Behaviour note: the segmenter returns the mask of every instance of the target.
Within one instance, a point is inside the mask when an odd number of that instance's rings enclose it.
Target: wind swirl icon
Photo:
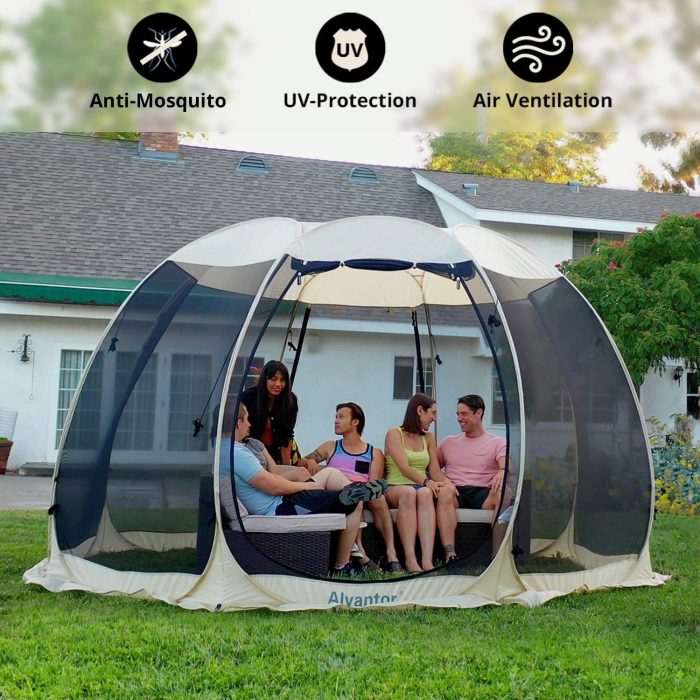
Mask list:
[[[513,64],[522,59],[529,59],[532,61],[529,66],[530,73],[538,73],[542,70],[543,64],[541,59],[537,54],[552,56],[556,56],[562,53],[566,46],[566,39],[562,36],[558,35],[552,38],[552,30],[546,25],[541,25],[537,32],[540,37],[528,36],[521,36],[513,39],[511,43],[515,45],[521,42],[534,42],[532,43],[527,43],[516,46],[512,49],[513,56],[512,60]],[[545,44],[551,40],[551,45],[557,50],[548,50],[538,44]]]

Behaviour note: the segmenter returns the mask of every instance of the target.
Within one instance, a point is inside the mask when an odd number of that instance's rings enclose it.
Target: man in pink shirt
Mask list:
[[[457,557],[454,545],[457,522],[456,508],[491,509],[496,513],[500,502],[506,463],[506,440],[485,431],[482,424],[485,408],[484,400],[479,395],[466,395],[458,398],[457,419],[463,434],[448,437],[439,444],[437,451],[439,463],[444,468],[445,474],[455,488],[442,488],[438,495],[437,520],[447,563]]]

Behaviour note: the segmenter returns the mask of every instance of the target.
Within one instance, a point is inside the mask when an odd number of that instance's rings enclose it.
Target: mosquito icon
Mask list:
[[[172,38],[172,36],[176,29],[159,32],[151,28],[148,29],[153,33],[155,41],[143,40],[144,45],[155,50],[153,51],[141,61],[142,64],[149,61],[149,72],[153,71],[163,62],[171,71],[176,72],[176,66],[173,55],[172,49],[182,45],[181,39],[187,34],[184,31]]]

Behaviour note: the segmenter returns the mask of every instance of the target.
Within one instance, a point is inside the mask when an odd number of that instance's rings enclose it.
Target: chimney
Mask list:
[[[138,149],[139,157],[174,161],[178,159],[178,132],[141,132]]]

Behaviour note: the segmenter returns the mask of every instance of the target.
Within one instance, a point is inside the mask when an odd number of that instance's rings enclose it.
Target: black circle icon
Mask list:
[[[384,36],[376,23],[366,16],[356,13],[343,13],[332,18],[324,24],[317,35],[315,47],[317,59],[322,69],[331,77],[339,81],[353,83],[362,81],[372,76],[380,67],[384,59],[386,48]]]
[[[184,19],[169,13],[155,13],[144,18],[135,26],[130,35],[127,46],[128,55],[134,69],[143,77],[154,82],[173,82],[184,76],[194,65],[197,55],[197,39],[191,27]]]
[[[504,58],[511,71],[520,78],[530,82],[541,83],[550,81],[561,75],[569,65],[573,54],[573,40],[566,26],[554,16],[544,13],[531,13],[520,18],[513,23],[505,34],[503,45]]]

